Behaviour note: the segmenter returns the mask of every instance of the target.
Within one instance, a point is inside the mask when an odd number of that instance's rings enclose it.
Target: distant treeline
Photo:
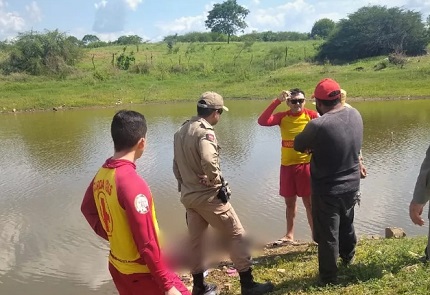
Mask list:
[[[290,31],[282,32],[277,32],[267,31],[265,32],[254,32],[246,34],[239,36],[231,36],[229,41],[238,42],[247,42],[251,41],[258,42],[268,42],[291,41],[302,41],[311,39],[310,33],[288,32]],[[185,43],[198,42],[227,42],[227,35],[213,32],[192,32],[182,35],[175,34],[166,36],[163,40],[165,42],[181,42]]]

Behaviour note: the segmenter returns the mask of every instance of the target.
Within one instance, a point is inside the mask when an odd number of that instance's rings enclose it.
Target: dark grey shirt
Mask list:
[[[425,204],[430,198],[430,145],[426,153],[426,156],[421,166],[420,172],[417,179],[413,195],[413,201],[420,204]],[[429,211],[429,219],[430,217],[430,209]]]
[[[301,152],[308,150],[312,151],[311,166],[311,176],[312,190],[313,194],[324,195],[334,195],[352,192],[359,190],[360,180],[359,155],[362,143],[363,133],[363,124],[361,116],[357,110],[353,108],[341,108],[341,109],[329,112],[320,117],[309,122],[301,133],[296,136],[294,142],[294,149]]]

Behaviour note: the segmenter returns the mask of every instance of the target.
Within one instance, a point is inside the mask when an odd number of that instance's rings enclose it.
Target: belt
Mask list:
[[[282,140],[282,147],[287,148],[293,148],[294,146],[294,140]]]
[[[136,261],[125,260],[118,258],[110,251],[110,254],[112,258],[120,262],[125,263],[133,263]]]

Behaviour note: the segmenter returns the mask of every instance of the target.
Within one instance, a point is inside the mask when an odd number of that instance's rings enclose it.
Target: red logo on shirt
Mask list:
[[[100,206],[101,218],[101,222],[103,223],[103,227],[105,230],[108,236],[112,235],[113,226],[111,214],[109,208],[108,202],[107,202],[105,194],[102,192],[100,192],[98,197],[99,197]]]

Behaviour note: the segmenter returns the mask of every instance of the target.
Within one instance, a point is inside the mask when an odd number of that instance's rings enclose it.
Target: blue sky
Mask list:
[[[204,24],[208,11],[212,9],[214,3],[220,3],[224,0],[215,1],[203,0],[0,0],[0,40],[10,39],[16,36],[18,32],[25,32],[32,29],[37,31],[52,30],[57,29],[80,39],[87,34],[97,35],[101,39],[105,41],[113,41],[123,35],[138,35],[144,39],[153,42],[160,41],[165,36],[177,33],[182,34],[193,31],[207,31]],[[249,9],[250,13],[246,19],[249,27],[244,32],[259,31],[286,31],[309,32],[316,20],[326,17],[336,21],[355,11],[364,5],[383,5],[389,7],[395,6],[413,10],[422,13],[424,20],[430,13],[430,0],[369,0],[365,2],[357,0],[326,0],[322,1],[310,0],[236,0],[239,4]]]

